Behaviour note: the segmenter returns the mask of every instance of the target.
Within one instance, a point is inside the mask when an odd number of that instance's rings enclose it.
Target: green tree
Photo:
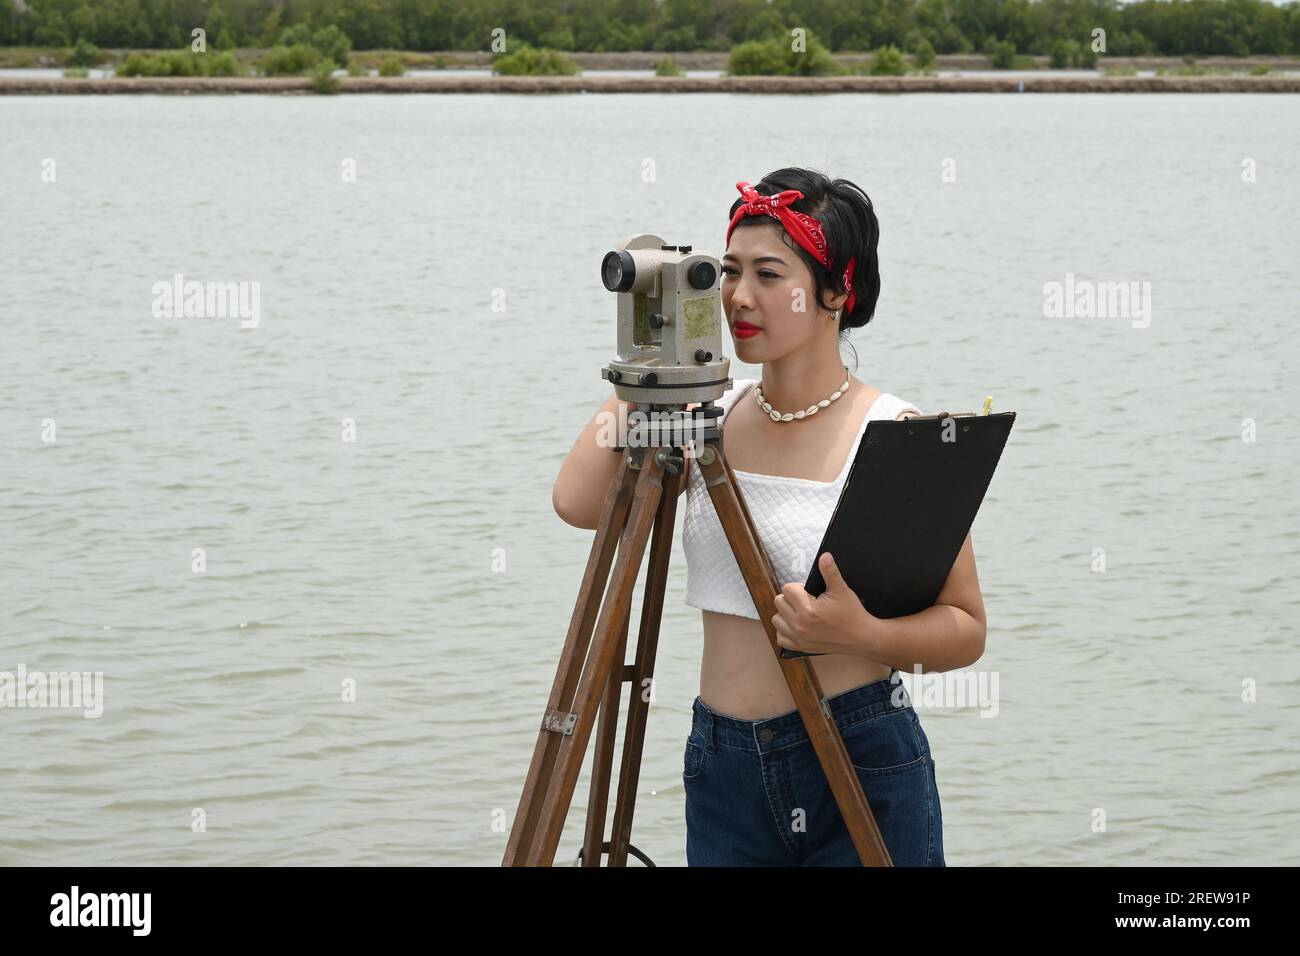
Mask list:
[[[693,26],[685,25],[660,31],[656,34],[653,44],[654,51],[694,51],[700,46],[700,42]]]
[[[889,44],[874,51],[869,66],[869,73],[873,75],[905,75],[908,71],[908,63],[902,51]]]
[[[657,60],[655,66],[655,76],[680,76],[685,75],[685,71],[681,69],[675,57],[670,55]]]
[[[717,28],[717,16],[712,3],[706,3],[699,0],[662,0],[660,11],[662,18],[660,28],[665,39],[663,44],[656,40],[655,49],[689,51],[697,49],[712,38]]]
[[[346,67],[351,49],[351,42],[349,37],[336,26],[330,25],[314,32],[311,38],[311,44],[324,58],[332,61],[339,67]]]
[[[337,92],[339,87],[339,80],[332,74],[337,67],[336,63],[327,59],[321,59],[310,70],[310,76],[312,87],[317,93],[332,94]]]
[[[0,0],[0,46],[16,45],[20,38],[20,25],[17,11],[13,0]]]
[[[303,22],[284,29],[280,34],[279,45],[287,47],[302,46],[311,46],[311,32],[309,26]]]
[[[66,61],[66,65],[76,67],[88,67],[97,65],[104,59],[98,47],[84,39],[78,39],[75,48]]]
[[[1057,38],[1052,44],[1050,51],[1050,68],[1055,69],[1064,69],[1070,66],[1074,58],[1076,43],[1062,38]]]
[[[1108,36],[1108,45],[1107,54],[1121,56],[1142,56],[1150,54],[1152,49],[1149,39],[1139,31],[1126,31],[1120,30]]]
[[[231,17],[221,2],[214,2],[207,10],[203,20],[202,25],[206,32],[206,40],[209,45],[216,48],[232,49],[235,45],[234,40],[234,25]]]
[[[91,43],[99,36],[99,29],[95,9],[86,4],[82,4],[69,15],[68,20],[74,38],[79,41],[84,40]]]
[[[269,47],[275,44],[282,31],[281,19],[283,7],[277,5],[265,16],[261,24],[256,42],[258,46]]]
[[[799,51],[792,49],[792,43],[785,43],[784,53],[790,75],[816,76],[841,74],[846,71],[817,37],[809,31],[805,38],[805,50]]]
[[[503,75],[572,75],[580,72],[572,58],[560,51],[534,48],[527,43],[523,43],[494,58],[492,68],[494,74]]]
[[[723,34],[733,45],[750,41],[766,39],[778,35],[789,35],[780,11],[767,0],[738,0],[729,13],[723,13],[721,25]]]
[[[290,75],[298,75],[315,66],[321,59],[319,51],[308,45],[296,44],[291,46],[277,45],[264,55],[260,64],[262,72],[267,76]]]
[[[736,76],[747,75],[783,75],[786,69],[783,53],[778,41],[760,41],[754,40],[740,44],[733,48],[729,56],[726,70],[727,74]]]
[[[351,38],[353,47],[360,50],[400,48],[403,44],[403,32],[398,3],[393,0],[312,0],[317,12],[311,19],[316,26],[335,25]],[[476,15],[486,13],[500,20],[500,15],[495,8],[474,10]]]
[[[293,33],[282,46],[310,45],[316,32],[333,27],[351,39],[348,49],[484,50],[495,28],[505,28],[512,48],[519,42],[581,50],[660,50],[727,49],[745,43],[778,39],[788,45],[792,27],[817,36],[828,50],[871,50],[888,44],[917,53],[923,38],[939,55],[982,50],[991,42],[1011,44],[1019,53],[1048,54],[1062,41],[1073,41],[1090,52],[1092,30],[1105,29],[1111,55],[1300,55],[1300,2],[1273,3],[1268,0],[919,0],[481,0],[475,4],[459,0],[0,0],[0,45],[68,46],[83,39],[102,48],[176,49],[189,44],[192,28],[204,26],[210,50],[239,45],[275,46],[288,28]]]
[[[913,53],[915,65],[922,70],[927,70],[932,68],[936,60],[935,50],[928,40],[922,37],[914,48]]]
[[[542,34],[539,41],[543,47],[562,50],[571,51],[575,49],[576,43],[572,30],[566,25],[557,25]]]
[[[1006,40],[997,40],[990,36],[984,46],[983,51],[989,58],[991,66],[995,69],[1010,69],[1014,64],[1016,49],[1014,43]]]
[[[209,53],[204,55],[205,61],[205,73],[210,76],[236,76],[244,72],[233,50],[228,49],[217,53]]]
[[[919,30],[932,44],[937,52],[943,54],[966,53],[974,48],[955,21],[955,0],[919,0],[915,8],[915,18]]]
[[[43,17],[33,36],[36,45],[62,47],[71,45],[70,32],[62,15],[56,11],[52,11]]]

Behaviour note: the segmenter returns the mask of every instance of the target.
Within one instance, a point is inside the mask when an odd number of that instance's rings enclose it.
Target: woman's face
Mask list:
[[[827,329],[836,326],[817,305],[814,279],[807,265],[782,240],[783,231],[778,224],[736,227],[722,262],[721,288],[724,313],[731,331],[737,357],[747,364],[760,364],[777,359],[796,350]],[[757,333],[750,333],[746,328],[758,328]]]

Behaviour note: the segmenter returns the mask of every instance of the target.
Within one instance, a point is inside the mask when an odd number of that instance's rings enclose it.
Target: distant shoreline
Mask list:
[[[565,52],[584,71],[635,70],[653,71],[660,60],[670,54],[684,71],[725,71],[730,53],[718,51],[611,51],[607,52]],[[487,51],[455,51],[351,50],[350,59],[376,68],[385,58],[396,57],[408,69],[440,69],[452,74],[462,70],[490,69],[495,55]],[[1275,71],[1300,70],[1300,56],[1255,54],[1243,56],[1197,55],[1194,62],[1209,70],[1248,71],[1255,66],[1266,66]],[[0,68],[64,68],[71,48],[38,47],[0,47]],[[1105,54],[1097,56],[1098,69],[1173,70],[1186,66],[1184,57],[1159,55],[1123,56]],[[993,69],[989,57],[981,54],[937,54],[932,68],[939,71],[985,71]],[[839,52],[831,56],[849,71],[871,62],[871,52]],[[241,47],[232,51],[246,68],[255,69],[269,50],[257,47]],[[1047,55],[1021,55],[1028,69],[1049,70],[1050,59]],[[109,65],[119,65],[131,50],[106,47],[100,51]],[[145,53],[168,52],[145,49]],[[904,54],[911,64],[915,57]]]
[[[853,75],[817,77],[760,76],[708,77],[466,76],[338,77],[338,93],[408,94],[413,93],[744,93],[993,93],[1300,93],[1300,76],[1048,76],[1025,77],[953,76],[875,76]],[[317,95],[309,77],[204,77],[0,78],[0,95],[239,94]]]

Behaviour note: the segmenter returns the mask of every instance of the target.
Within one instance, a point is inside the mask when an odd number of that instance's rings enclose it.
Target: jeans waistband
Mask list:
[[[750,721],[712,711],[697,695],[693,703],[693,732],[701,736],[706,743],[765,753],[809,741],[808,734],[798,709],[769,718]],[[896,668],[886,677],[826,698],[835,722],[842,732],[863,721],[883,714],[912,709],[911,700]]]

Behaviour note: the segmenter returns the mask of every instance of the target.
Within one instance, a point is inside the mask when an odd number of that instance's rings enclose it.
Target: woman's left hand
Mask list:
[[[840,653],[862,655],[869,644],[874,625],[879,621],[865,609],[854,591],[846,584],[829,552],[821,556],[819,566],[827,589],[814,599],[798,582],[787,583],[775,600],[777,612],[773,619],[780,647],[812,654]]]

